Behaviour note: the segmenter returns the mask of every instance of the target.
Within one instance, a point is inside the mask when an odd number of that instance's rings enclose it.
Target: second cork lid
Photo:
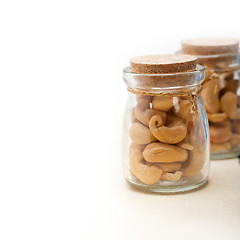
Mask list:
[[[183,40],[181,44],[182,46],[182,53],[186,54],[199,55],[213,55],[222,54],[233,53],[238,51],[239,44],[239,40],[234,38],[190,38],[192,39],[187,39]]]
[[[162,74],[173,73],[186,72],[191,71],[196,69],[197,63],[197,58],[194,56],[182,54],[161,54],[157,55],[151,55],[136,57],[131,59],[130,62],[131,66],[131,70],[133,73],[146,74]]]

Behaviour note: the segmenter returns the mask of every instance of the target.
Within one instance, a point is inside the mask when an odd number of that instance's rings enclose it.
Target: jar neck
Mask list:
[[[231,70],[240,69],[240,52],[236,52],[232,53],[228,53],[215,55],[199,55],[195,56],[198,58],[198,63],[204,66],[206,70],[207,71],[211,71],[220,72],[226,70]]]
[[[126,67],[123,71],[123,78],[127,86],[131,89],[137,91],[143,91],[151,93],[154,93],[166,91],[174,91],[174,92],[186,90],[193,90],[199,86],[203,82],[205,75],[204,67],[200,65],[197,65],[197,69],[193,71],[177,73],[167,74],[140,74],[132,73],[130,67]]]

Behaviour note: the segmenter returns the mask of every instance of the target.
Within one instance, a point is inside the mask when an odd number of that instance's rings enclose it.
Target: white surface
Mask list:
[[[240,221],[239,166],[236,161],[214,162],[211,173],[211,180],[207,188],[195,193],[173,196],[163,196],[140,193],[129,189],[122,176],[120,153],[121,118],[125,102],[126,87],[123,83],[121,76],[122,69],[129,64],[129,58],[140,55],[158,53],[172,53],[179,49],[181,39],[189,37],[208,36],[226,36],[240,38],[239,27],[239,1],[203,1],[194,3],[190,1],[83,1],[64,0],[20,1],[9,0],[0,2],[0,165],[0,240],[31,239],[132,239],[199,239],[203,236],[207,239],[238,239]]]

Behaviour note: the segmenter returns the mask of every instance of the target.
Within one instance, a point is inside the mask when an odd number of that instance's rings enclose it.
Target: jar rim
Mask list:
[[[209,55],[193,55],[195,56],[199,59],[199,64],[203,65],[208,63],[206,62],[213,62],[217,61],[218,62],[226,63],[229,65],[222,69],[230,69],[240,68],[240,48],[237,52],[229,53],[225,53]],[[177,54],[182,54],[182,50],[180,50],[175,53]],[[216,72],[220,71],[220,69],[214,69],[215,73]],[[206,68],[205,70],[207,71],[209,67],[204,67]]]
[[[202,55],[188,54],[190,55],[197,56],[195,57],[202,58],[219,58],[231,56],[235,56],[240,57],[240,48],[237,52],[227,53],[212,54],[208,55]],[[177,54],[183,54],[182,51],[183,50],[180,50],[175,53]],[[240,59],[240,58],[238,59],[239,61]],[[183,53],[186,54],[188,53]]]
[[[128,66],[123,69],[123,73],[125,74],[129,74],[135,76],[153,76],[151,77],[157,76],[155,77],[160,76],[173,76],[178,75],[193,74],[202,73],[205,69],[205,67],[203,65],[197,64],[197,68],[194,70],[189,71],[185,72],[169,73],[150,74],[137,73],[131,72],[131,68],[132,67]]]
[[[194,70],[186,72],[171,73],[151,74],[145,74],[135,73],[131,72],[131,68],[130,66],[123,68],[123,79],[127,86],[132,89],[139,90],[146,90],[150,92],[153,91],[162,91],[171,89],[176,90],[184,88],[195,88],[203,82],[205,77],[205,67],[201,65],[197,64],[197,68]]]

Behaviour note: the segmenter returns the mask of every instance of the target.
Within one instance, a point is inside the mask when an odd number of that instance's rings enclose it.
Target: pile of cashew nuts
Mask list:
[[[238,87],[238,80],[234,80],[234,73],[222,73],[219,78],[208,78],[207,76],[203,85],[202,96],[206,109],[209,122],[209,126],[211,146],[211,152],[218,151],[227,151],[233,146],[240,144],[240,110],[239,106],[240,102],[236,94]]]
[[[204,156],[204,152],[200,145],[198,145],[195,139],[197,134],[195,130],[195,121],[192,117],[191,112],[191,108],[192,104],[189,99],[183,97],[157,96],[152,97],[150,96],[136,95],[136,106],[132,109],[131,124],[129,131],[131,142],[129,149],[129,162],[131,174],[145,184],[154,184],[160,181],[177,181],[184,177],[190,177],[200,172],[204,165],[205,160]]]

